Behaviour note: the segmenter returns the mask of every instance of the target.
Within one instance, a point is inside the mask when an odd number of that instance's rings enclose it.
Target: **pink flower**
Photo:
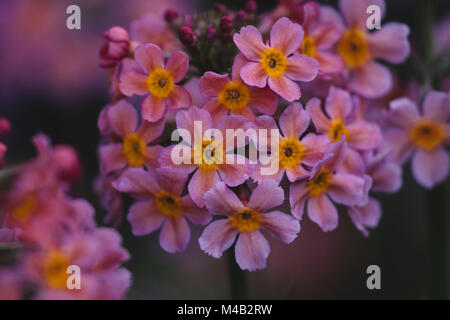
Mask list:
[[[149,143],[153,141],[161,135],[163,130],[165,121],[162,119],[153,123],[143,120],[138,128],[138,115],[134,107],[124,100],[121,100],[108,110],[107,116],[110,127],[113,132],[118,138],[119,142],[114,142],[101,146],[99,150],[102,172],[107,173],[128,167],[140,167],[145,166],[149,168],[155,168],[159,166],[157,158],[163,147],[157,145],[153,146],[148,146]]]
[[[279,119],[280,128],[283,135],[280,138],[278,149],[278,171],[272,175],[261,175],[261,169],[263,165],[260,161],[256,164],[252,177],[255,181],[260,182],[264,179],[271,178],[279,183],[286,172],[289,181],[292,182],[310,175],[310,168],[323,158],[324,153],[330,143],[330,139],[325,135],[317,135],[313,133],[308,133],[301,139],[299,139],[308,128],[310,121],[309,114],[305,111],[300,103],[291,103],[281,115]],[[269,132],[272,128],[278,130],[274,118],[266,116],[259,116],[251,126],[256,129],[265,129]],[[262,148],[258,143],[258,149]]]
[[[367,183],[364,178],[353,174],[340,172],[340,166],[345,158],[346,149],[343,141],[331,144],[324,157],[313,169],[309,179],[297,182],[290,185],[290,203],[293,215],[298,219],[302,219],[303,213],[306,205],[309,218],[321,227],[324,232],[334,230],[338,224],[338,213],[336,208],[332,201],[348,206],[354,206],[367,201],[366,195]]]
[[[346,136],[346,141],[349,146],[358,150],[370,150],[375,148],[381,143],[382,137],[381,132],[378,126],[361,119],[356,119],[355,114],[358,107],[357,100],[353,100],[347,91],[334,87],[330,87],[329,93],[325,103],[325,114],[322,110],[320,100],[316,98],[311,99],[307,104],[306,108],[310,115],[316,129],[320,133],[327,134],[330,138],[332,142],[337,142],[341,140],[342,135]]]
[[[5,164],[4,156],[7,150],[7,147],[2,143],[0,143],[0,170]]]
[[[209,111],[215,124],[224,116],[228,114],[242,115],[250,121],[255,120],[255,114],[251,107],[263,114],[272,115],[275,111],[277,107],[277,95],[272,92],[269,88],[261,88],[248,86],[241,80],[240,71],[248,61],[241,53],[235,57],[232,69],[232,80],[230,81],[228,75],[220,75],[213,72],[206,72],[200,80],[199,86],[203,95],[212,98],[202,105],[202,108]]]
[[[102,59],[100,66],[104,68],[110,68],[114,67],[125,57],[129,54],[130,48],[130,41],[129,36],[127,31],[121,27],[115,26],[104,32],[103,36],[107,41],[102,47],[100,51],[100,56]]]
[[[303,30],[301,26],[292,22],[287,18],[280,18],[273,26],[270,33],[270,44],[265,45],[260,32],[252,25],[241,28],[240,32],[234,34],[233,39],[235,43],[240,50],[249,61],[241,69],[240,74],[244,82],[249,85],[264,88],[267,82],[272,90],[288,101],[292,101],[300,98],[301,94],[299,86],[293,81],[310,81],[314,79],[318,72],[319,64],[316,60],[305,55],[295,53],[301,45],[303,38]]]
[[[184,88],[175,84],[184,78],[187,72],[189,63],[187,55],[180,51],[175,51],[168,59],[166,64],[163,51],[157,45],[151,44],[139,45],[135,50],[135,60],[140,69],[125,70],[121,75],[119,87],[122,93],[127,96],[137,95],[141,96],[148,95],[142,103],[142,117],[146,120],[153,122],[158,121],[164,117],[167,109],[177,109],[191,106],[191,98],[189,92]]]
[[[345,24],[337,14],[330,14],[329,18],[340,26],[344,31],[337,47],[338,54],[343,58],[349,79],[348,88],[367,98],[374,98],[382,96],[388,92],[392,85],[392,74],[386,67],[376,62],[375,59],[381,59],[394,64],[402,63],[409,56],[410,50],[410,46],[408,41],[409,29],[407,25],[393,22],[383,25],[380,30],[370,33],[368,32],[366,24],[368,16],[366,12],[367,8],[371,5],[378,5],[381,9],[383,16],[385,12],[385,2],[382,0],[340,0],[339,5],[341,11],[347,24]]]
[[[449,169],[449,153],[445,150],[444,145],[450,143],[450,126],[449,122],[450,112],[450,97],[448,93],[432,91],[425,98],[423,105],[422,114],[420,114],[417,104],[405,97],[394,100],[390,103],[390,111],[388,119],[394,126],[386,131],[385,138],[392,149],[391,158],[401,164],[404,163],[413,153],[412,164],[412,168],[413,174],[417,182],[426,188],[431,188],[445,180],[448,175]]]
[[[347,209],[349,215],[353,223],[360,232],[367,238],[369,234],[367,228],[376,228],[381,218],[382,211],[380,202],[373,198],[370,198],[366,204],[362,206],[354,206]]]
[[[267,211],[282,204],[284,197],[283,189],[273,180],[269,179],[261,182],[254,190],[248,204],[244,204],[224,183],[220,182],[204,195],[207,208],[213,215],[226,216],[226,218],[214,221],[205,228],[199,240],[201,249],[215,258],[220,258],[223,251],[231,247],[239,234],[235,247],[236,261],[241,269],[252,271],[265,268],[267,258],[270,252],[270,247],[268,242],[261,232],[263,230],[285,243],[291,243],[300,231],[300,224],[295,218],[279,211]]]
[[[128,216],[128,220],[131,224],[133,234],[141,236],[151,233],[162,226],[159,239],[161,247],[168,252],[173,253],[182,252],[185,250],[190,239],[190,229],[186,219],[187,218],[196,224],[206,225],[211,219],[210,214],[204,209],[199,208],[191,199],[190,195],[181,196],[189,175],[184,170],[168,168],[160,168],[156,170],[156,175],[142,169],[127,169],[114,184],[115,188],[121,192],[129,193],[140,200],[131,206]]]
[[[305,33],[303,40],[298,52],[304,54],[317,60],[320,64],[319,69],[320,73],[328,74],[331,73],[337,73],[341,71],[343,67],[343,61],[341,57],[333,53],[333,48],[342,35],[342,29],[335,22],[325,19],[329,14],[330,9],[326,6],[320,6],[314,2],[307,2],[302,6],[304,14],[304,21],[302,25]]]
[[[248,177],[252,168],[246,161],[244,156],[237,154],[231,154],[233,149],[227,150],[226,133],[226,129],[235,129],[244,128],[247,122],[245,118],[241,116],[233,115],[226,116],[221,119],[215,128],[217,132],[221,132],[223,136],[223,150],[222,154],[224,157],[220,164],[219,154],[211,158],[211,163],[208,163],[205,159],[207,152],[206,148],[210,148],[219,149],[221,146],[214,144],[216,140],[214,136],[205,138],[207,131],[211,131],[213,127],[211,116],[207,111],[194,106],[187,110],[179,111],[176,116],[177,129],[186,129],[190,134],[181,132],[180,134],[184,141],[176,146],[183,155],[190,155],[187,163],[175,164],[172,159],[172,153],[175,146],[171,146],[165,149],[161,154],[159,161],[162,167],[180,168],[189,173],[195,172],[190,181],[188,187],[189,193],[195,203],[200,207],[204,207],[203,195],[214,186],[217,182],[222,181],[229,186],[235,187],[243,183]],[[197,134],[202,140],[199,148],[202,156],[195,164],[194,153],[195,141],[193,141]],[[202,132],[195,132],[194,122],[201,123]],[[225,157],[235,159],[233,164],[226,161]],[[235,147],[240,148],[239,142]]]

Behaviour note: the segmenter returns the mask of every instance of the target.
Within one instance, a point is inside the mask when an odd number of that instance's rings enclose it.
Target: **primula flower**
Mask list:
[[[283,135],[280,138],[278,149],[278,159],[279,163],[278,170],[274,175],[262,175],[261,170],[262,164],[258,161],[253,172],[252,177],[255,181],[260,182],[264,179],[271,178],[279,183],[286,171],[289,181],[293,182],[300,178],[308,177],[310,173],[309,168],[315,165],[323,156],[325,151],[330,143],[330,139],[325,135],[317,135],[313,133],[309,133],[301,139],[298,138],[307,130],[310,123],[310,117],[307,111],[305,111],[300,103],[291,103],[281,115],[279,119],[280,128]],[[269,131],[273,129],[278,129],[273,118],[266,116],[259,116],[251,126],[257,129],[265,129]],[[277,151],[271,150],[272,154]],[[261,149],[260,144],[257,149]]]
[[[375,148],[381,143],[382,137],[381,132],[378,126],[361,119],[356,119],[355,115],[358,105],[357,100],[353,100],[347,91],[334,87],[330,87],[329,93],[325,102],[325,109],[326,115],[322,110],[320,100],[316,98],[311,99],[307,104],[306,108],[310,115],[316,129],[320,133],[327,134],[330,138],[332,142],[337,142],[341,140],[342,135],[346,136],[346,141],[349,146],[358,150],[370,150]]]
[[[376,62],[375,59],[381,59],[391,63],[397,64],[402,62],[409,56],[410,50],[410,46],[408,41],[409,29],[407,25],[393,22],[383,25],[380,30],[370,33],[368,32],[366,24],[368,16],[366,12],[367,8],[371,5],[376,5],[380,7],[382,17],[385,12],[385,2],[382,0],[340,0],[339,3],[340,10],[344,17],[346,25],[338,15],[329,15],[329,18],[339,25],[344,31],[342,36],[337,46],[337,52],[343,58],[348,76],[348,88],[367,98],[374,98],[379,97],[387,93],[392,85],[392,75],[388,68]]]
[[[153,123],[143,120],[138,128],[138,115],[134,107],[124,100],[121,100],[108,110],[107,116],[112,132],[120,138],[121,142],[114,142],[101,146],[99,150],[102,172],[107,173],[127,167],[132,167],[136,168],[144,166],[151,168],[155,168],[159,166],[157,159],[163,147],[157,145],[153,146],[148,146],[149,143],[153,141],[161,135],[163,130],[165,121],[162,119]]]
[[[161,154],[159,161],[162,167],[169,167],[182,169],[189,173],[195,172],[192,177],[189,183],[188,188],[189,193],[195,203],[200,207],[204,207],[203,195],[219,181],[223,181],[228,185],[234,187],[243,183],[249,176],[252,167],[242,155],[234,154],[233,149],[227,150],[226,130],[244,128],[247,122],[245,118],[241,116],[233,115],[226,116],[221,119],[215,128],[219,132],[223,134],[223,150],[222,154],[224,158],[222,162],[216,161],[219,154],[211,157],[210,162],[204,161],[209,148],[215,147],[219,148],[220,146],[214,144],[215,140],[213,136],[205,139],[205,132],[213,128],[212,120],[210,115],[207,111],[194,106],[187,110],[179,111],[176,116],[177,129],[187,129],[190,135],[186,136],[182,131],[180,134],[183,139],[182,144],[176,145],[184,155],[191,155],[189,163],[175,164],[172,159],[172,151],[175,146],[171,146],[165,149]],[[195,163],[194,154],[195,154],[193,138],[197,135],[202,139],[201,150],[199,150],[201,163]],[[195,132],[194,122],[201,123],[202,132]],[[224,157],[234,157],[234,164],[229,163]],[[235,146],[237,148],[242,147],[238,142]]]
[[[420,114],[417,104],[405,97],[394,100],[390,103],[390,111],[388,119],[395,127],[387,130],[385,138],[389,143],[392,149],[391,157],[402,165],[413,153],[412,164],[412,168],[413,174],[417,182],[426,188],[432,188],[437,184],[445,180],[448,175],[449,169],[449,153],[445,150],[444,145],[450,143],[450,126],[449,122],[450,112],[450,97],[448,93],[432,91],[425,98],[423,105],[422,114]]]
[[[221,219],[214,221],[205,228],[199,240],[201,249],[215,258],[220,258],[223,251],[228,249],[239,236],[235,246],[235,253],[236,261],[241,269],[252,271],[265,268],[267,258],[270,252],[270,247],[268,242],[261,232],[263,230],[285,243],[291,243],[300,231],[300,223],[290,215],[285,214],[279,211],[267,211],[282,204],[284,197],[284,191],[274,180],[268,179],[261,182],[254,190],[248,203],[244,204],[224,183],[220,182],[204,195],[207,208],[213,215],[226,216],[226,219]]]
[[[189,92],[184,88],[175,84],[184,78],[187,72],[189,63],[187,55],[180,51],[176,51],[171,54],[166,63],[163,51],[157,45],[151,44],[145,44],[137,47],[134,52],[136,62],[140,69],[125,70],[121,75],[119,87],[122,93],[127,96],[137,95],[141,96],[149,94],[142,103],[142,117],[146,120],[153,122],[158,121],[164,117],[167,109],[176,109],[184,107],[189,107],[191,104],[191,98]]]
[[[181,252],[185,250],[190,239],[190,229],[186,219],[187,218],[194,223],[203,225],[207,224],[211,220],[211,216],[206,209],[199,208],[191,199],[189,195],[181,196],[189,175],[184,170],[168,168],[157,168],[156,174],[140,169],[136,169],[130,168],[125,171],[118,180],[114,181],[114,186],[118,191],[129,193],[140,200],[131,206],[128,215],[128,220],[131,224],[133,234],[138,235],[145,235],[154,231],[162,226],[159,239],[161,247],[168,252],[173,253]]]
[[[250,61],[242,67],[240,74],[245,83],[249,85],[264,88],[267,83],[272,90],[288,101],[292,101],[300,98],[301,94],[300,87],[293,81],[310,81],[314,79],[318,73],[319,63],[314,59],[305,55],[295,53],[301,45],[304,33],[301,26],[292,22],[287,18],[280,18],[273,26],[270,33],[270,44],[264,44],[261,34],[258,29],[251,25],[241,28],[240,32],[234,34],[233,39],[236,45],[244,55]]]
[[[248,86],[241,80],[240,71],[244,65],[248,62],[242,54],[238,54],[234,60],[232,70],[232,80],[230,81],[228,75],[222,75],[212,72],[206,72],[202,77],[199,84],[201,93],[205,96],[213,98],[203,104],[202,108],[209,111],[214,123],[217,123],[221,118],[229,113],[246,117],[248,121],[252,121],[256,118],[251,106],[262,114],[271,115],[275,112],[277,105],[277,95],[268,88],[261,88]]]
[[[104,68],[108,68],[115,67],[123,58],[129,54],[130,48],[130,41],[129,36],[127,31],[121,27],[115,26],[104,32],[103,36],[107,41],[100,50],[100,56],[102,59],[100,66]]]
[[[298,219],[302,219],[303,213],[306,205],[309,218],[321,227],[324,232],[334,230],[338,224],[338,213],[336,208],[330,198],[336,203],[348,206],[353,206],[364,202],[367,184],[364,178],[353,174],[340,172],[340,166],[345,158],[345,141],[331,144],[324,157],[313,169],[309,179],[291,184],[290,189],[290,203],[293,215]]]

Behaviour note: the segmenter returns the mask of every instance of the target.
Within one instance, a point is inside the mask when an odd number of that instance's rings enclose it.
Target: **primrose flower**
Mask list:
[[[220,75],[213,72],[206,72],[200,80],[199,86],[203,95],[212,98],[203,104],[202,108],[209,111],[215,124],[224,116],[228,114],[242,115],[250,121],[255,120],[255,114],[251,107],[263,114],[272,115],[275,111],[277,107],[277,95],[268,88],[262,88],[247,86],[240,77],[240,70],[248,61],[242,54],[238,54],[234,60],[232,70],[232,80],[230,81],[228,75]]]
[[[402,62],[409,56],[410,50],[410,46],[408,41],[409,29],[407,25],[399,23],[388,23],[382,26],[381,29],[371,33],[368,32],[366,24],[368,16],[366,12],[367,8],[371,5],[377,5],[381,10],[382,17],[385,12],[385,2],[382,0],[340,0],[339,3],[340,10],[344,17],[346,25],[337,14],[327,16],[344,30],[337,46],[337,52],[344,59],[345,69],[349,79],[348,88],[367,98],[374,98],[382,96],[388,92],[392,85],[392,75],[388,68],[376,62],[375,59],[381,59],[391,63],[397,64]]]
[[[319,67],[319,63],[314,59],[305,55],[295,53],[301,45],[304,33],[301,26],[292,22],[287,18],[280,18],[273,26],[270,33],[270,44],[264,44],[261,34],[258,29],[251,25],[241,28],[240,32],[234,34],[233,39],[236,45],[244,55],[250,61],[242,67],[240,74],[244,82],[249,85],[264,88],[267,83],[272,90],[288,101],[298,100],[301,95],[300,87],[293,81],[311,81],[316,77]]]
[[[168,252],[173,253],[181,252],[185,250],[190,239],[190,229],[186,219],[187,218],[196,224],[206,225],[211,220],[211,216],[206,209],[199,208],[191,199],[190,195],[181,196],[189,175],[181,169],[161,168],[156,169],[156,174],[140,169],[129,168],[125,171],[118,180],[114,182],[115,188],[121,192],[126,192],[140,200],[131,206],[128,216],[128,220],[131,224],[133,234],[138,235],[145,235],[154,231],[162,226],[159,239],[160,244],[163,249]]]
[[[432,91],[425,98],[421,115],[417,105],[411,100],[404,97],[391,101],[390,106],[390,110],[388,119],[394,126],[386,131],[385,138],[389,143],[392,149],[391,158],[402,165],[413,153],[412,162],[412,168],[413,174],[417,182],[426,188],[431,188],[445,180],[448,175],[449,169],[449,155],[443,146],[450,143],[450,126],[449,122],[450,112],[450,97],[448,93]]]
[[[381,132],[378,126],[361,119],[355,119],[355,113],[359,105],[357,105],[357,100],[353,100],[347,91],[334,87],[330,87],[329,93],[325,102],[325,109],[326,115],[322,110],[320,100],[316,98],[311,99],[307,104],[306,108],[310,115],[316,129],[320,133],[327,134],[330,138],[332,142],[337,142],[341,140],[342,135],[346,136],[346,141],[349,146],[358,150],[370,150],[375,148],[381,143],[382,137]]]
[[[180,135],[184,140],[178,144],[167,148],[161,153],[159,160],[161,167],[169,167],[182,169],[189,173],[195,172],[192,177],[189,183],[188,188],[189,193],[195,203],[200,207],[204,207],[203,195],[219,181],[223,181],[229,186],[235,187],[243,183],[248,177],[252,168],[243,155],[238,154],[234,154],[234,148],[227,149],[226,129],[230,129],[237,130],[246,126],[247,121],[244,117],[236,115],[231,115],[223,117],[219,122],[213,131],[221,134],[222,139],[213,135],[208,135],[208,130],[211,134],[213,127],[212,119],[208,111],[193,106],[188,110],[179,111],[176,116],[177,129],[185,129],[180,131]],[[176,146],[178,148],[178,152],[183,154],[183,159],[188,160],[178,164],[175,163],[172,158],[173,151]],[[198,142],[198,148],[196,148],[195,136],[197,136],[202,140]],[[199,159],[201,161],[195,161],[196,149],[198,149]],[[234,159],[233,164],[225,160],[231,157]],[[244,146],[238,143],[234,146],[239,148]],[[221,156],[219,151],[222,151],[223,160],[219,158]],[[202,125],[196,127],[195,123]]]
[[[155,168],[159,166],[157,159],[163,147],[157,145],[153,146],[148,146],[149,143],[153,141],[161,135],[163,130],[165,121],[162,119],[153,123],[143,120],[138,128],[138,115],[134,107],[124,100],[120,100],[107,111],[107,115],[109,124],[113,133],[119,137],[119,141],[107,144],[100,147],[99,152],[102,172],[107,173],[129,167],[137,168],[145,165],[147,168]]]
[[[265,268],[267,258],[270,252],[270,247],[268,242],[261,232],[262,230],[285,243],[291,243],[300,231],[300,224],[295,218],[279,211],[267,211],[282,204],[284,197],[284,191],[274,180],[268,179],[261,182],[254,190],[248,203],[243,203],[224,183],[220,182],[204,195],[207,208],[213,215],[226,216],[226,218],[214,221],[205,228],[199,239],[201,249],[215,258],[220,258],[223,251],[231,247],[238,235],[235,247],[235,253],[236,261],[241,269],[252,271]]]
[[[304,178],[310,175],[310,168],[314,166],[318,161],[322,159],[325,152],[330,143],[330,139],[325,135],[317,135],[313,133],[308,133],[301,140],[300,137],[307,129],[310,123],[310,117],[307,111],[305,111],[300,103],[291,103],[281,115],[279,119],[280,128],[283,135],[280,139],[278,147],[278,171],[272,175],[261,175],[263,163],[258,162],[253,171],[252,177],[255,181],[260,182],[264,179],[269,178],[275,179],[279,184],[285,171],[290,182],[293,182],[300,178]],[[266,116],[260,116],[251,126],[258,129],[265,129],[269,131],[272,129],[278,129],[273,118]],[[271,150],[273,156],[276,151]],[[257,149],[261,149],[260,144]]]
[[[348,206],[354,206],[363,203],[367,201],[365,193],[367,190],[367,181],[362,177],[352,174],[344,172],[340,172],[340,166],[345,158],[346,149],[343,141],[331,144],[324,157],[312,170],[309,180],[298,181],[290,186],[290,203],[293,215],[297,218],[301,220],[306,205],[309,218],[321,227],[324,232],[334,230],[338,224],[338,213],[336,208],[330,198],[336,203]]]
[[[167,109],[177,109],[191,106],[191,98],[189,92],[184,88],[175,84],[184,78],[187,72],[189,63],[187,55],[180,51],[174,51],[165,64],[164,52],[157,45],[151,44],[145,44],[137,47],[134,52],[136,62],[140,69],[125,70],[121,75],[119,87],[122,93],[127,96],[137,95],[141,96],[149,94],[144,100],[141,105],[143,118],[151,122],[156,122],[163,118]]]

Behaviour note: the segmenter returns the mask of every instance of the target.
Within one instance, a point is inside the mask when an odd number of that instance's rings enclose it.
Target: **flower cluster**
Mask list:
[[[248,1],[244,10],[235,12],[217,4],[212,12],[196,16],[183,16],[171,8],[165,13],[166,28],[159,32],[177,34],[182,46],[167,49],[172,38],[147,38],[124,45],[127,34],[115,27],[105,34],[110,43],[102,48],[102,58],[109,51],[114,62],[112,90],[120,92],[100,114],[99,125],[103,138],[99,149],[102,185],[100,194],[110,215],[119,221],[123,212],[121,194],[128,194],[137,199],[128,210],[127,218],[135,235],[142,236],[161,228],[159,240],[162,249],[172,253],[185,251],[190,239],[190,223],[206,226],[198,241],[203,251],[217,259],[234,244],[236,260],[240,267],[251,271],[264,268],[271,248],[262,231],[288,244],[297,237],[304,213],[325,232],[337,228],[340,215],[346,212],[357,229],[368,237],[368,230],[377,226],[381,216],[381,205],[373,196],[374,192],[394,193],[402,186],[402,165],[414,151],[412,166],[415,178],[424,187],[431,188],[448,177],[449,156],[444,147],[450,140],[450,94],[433,90],[425,96],[422,113],[410,99],[400,98],[390,102],[390,110],[374,107],[376,99],[383,99],[394,86],[393,70],[379,60],[398,65],[410,55],[409,26],[396,22],[384,24],[380,30],[368,31],[366,25],[366,7],[377,4],[384,16],[385,1],[339,0],[339,10],[314,2],[284,1],[272,12],[259,16],[255,1]],[[269,148],[250,136],[236,142],[227,135],[223,144],[218,145],[227,130],[250,130],[261,132],[279,132],[279,143]],[[277,159],[277,171],[263,174],[262,151]],[[203,157],[209,150],[209,157],[219,161],[195,161],[197,151]],[[140,109],[133,106],[134,100],[116,98],[142,96]],[[183,154],[183,162],[174,161],[174,154]],[[256,150],[259,156],[251,162],[250,153]],[[200,139],[197,150],[192,137]],[[173,145],[174,137],[183,142]],[[135,30],[141,22],[132,23]],[[221,161],[230,157],[236,161]]]

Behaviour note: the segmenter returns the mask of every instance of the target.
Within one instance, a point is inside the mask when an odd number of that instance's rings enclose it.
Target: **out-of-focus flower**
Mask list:
[[[230,113],[244,116],[247,120],[252,121],[255,119],[255,115],[251,107],[253,107],[262,114],[271,115],[274,113],[277,107],[277,95],[268,88],[262,88],[247,86],[242,80],[240,74],[241,68],[248,62],[241,53],[235,57],[232,69],[232,78],[230,82],[228,75],[222,75],[212,72],[206,72],[202,77],[199,84],[200,90],[204,96],[212,98],[203,104],[202,108],[208,111],[211,115],[214,125],[224,116]]]
[[[9,268],[0,268],[0,300],[16,300],[21,299],[22,295],[21,293],[23,284],[22,278],[23,280],[22,274]]]
[[[107,211],[107,215],[104,217],[104,221],[106,224],[110,224],[114,227],[117,227],[122,221],[124,214],[123,201],[120,192],[113,188],[112,184],[115,178],[108,175],[100,175],[95,181],[94,185],[95,191],[99,197],[101,206]]]
[[[250,0],[246,2],[245,7],[245,11],[250,14],[257,13],[255,12],[259,9],[258,8],[256,1],[252,0]]]
[[[129,54],[130,48],[130,41],[129,36],[127,31],[121,27],[115,26],[104,32],[103,37],[107,40],[100,50],[100,56],[102,60],[99,65],[104,68],[110,68],[114,67],[125,57]]]
[[[0,170],[5,164],[4,156],[7,150],[7,147],[2,143],[0,143]]]
[[[99,152],[102,172],[107,173],[125,168],[126,166],[137,168],[145,165],[148,168],[153,169],[158,167],[158,156],[163,147],[157,145],[153,146],[148,145],[161,135],[164,128],[165,119],[162,119],[156,122],[150,122],[143,120],[138,128],[138,115],[134,107],[124,100],[120,100],[115,105],[108,109],[107,118],[111,129],[118,139],[100,147]]]
[[[188,110],[179,111],[176,116],[177,129],[186,129],[189,133],[181,131],[180,135],[183,139],[183,144],[167,147],[161,154],[159,160],[161,167],[165,167],[180,168],[186,170],[189,174],[195,171],[188,185],[188,190],[192,199],[198,206],[203,207],[204,205],[203,195],[217,183],[223,181],[228,185],[234,187],[243,183],[249,176],[252,166],[248,164],[243,156],[238,154],[230,154],[233,150],[227,150],[228,145],[225,137],[223,137],[223,145],[216,144],[214,136],[208,137],[206,133],[213,128],[213,124],[210,114],[206,111],[193,106]],[[244,128],[247,122],[244,117],[235,115],[230,115],[222,118],[215,128],[219,132],[223,133],[228,129],[233,129]],[[172,159],[172,152],[176,146],[184,155],[191,154],[191,161],[187,164],[183,163],[179,164],[175,164]],[[202,138],[201,146],[195,146],[193,138],[198,135]],[[225,157],[235,157],[233,164],[225,161]],[[202,132],[194,132],[200,128],[194,126],[194,122],[201,123],[201,128]],[[202,149],[197,151],[200,156],[196,162],[194,147]],[[211,157],[205,159],[207,152],[211,148]],[[243,147],[238,144],[233,147]],[[213,149],[217,154],[212,155]],[[223,156],[223,161],[218,157]]]
[[[199,208],[191,199],[189,195],[181,196],[189,175],[184,171],[179,169],[165,168],[157,168],[156,174],[140,169],[131,169],[126,170],[119,179],[114,182],[115,188],[121,192],[128,193],[140,200],[129,208],[128,220],[131,224],[133,234],[141,236],[153,232],[161,227],[161,231],[159,239],[161,247],[168,252],[172,253],[183,252],[186,248],[190,240],[190,228],[185,218],[196,224],[205,225],[211,220],[211,216],[206,209]]]
[[[167,23],[171,23],[180,16],[177,10],[172,8],[168,8],[164,13],[164,18]]]
[[[225,15],[226,16],[222,16],[219,22],[219,28],[222,34],[225,35],[229,35],[233,30],[233,24],[232,20],[229,16]]]
[[[300,103],[291,103],[281,115],[279,119],[280,128],[283,135],[280,139],[278,149],[279,168],[277,172],[272,175],[261,175],[263,165],[258,161],[253,172],[252,177],[255,181],[260,182],[264,179],[271,178],[279,183],[286,172],[289,181],[293,182],[301,178],[307,178],[310,174],[310,170],[317,162],[323,158],[324,154],[330,143],[330,139],[325,135],[317,135],[313,133],[309,133],[301,139],[298,138],[307,130],[310,123],[310,117],[307,111],[305,111]],[[261,116],[250,126],[257,129],[265,129],[269,131],[273,129],[278,130],[275,121],[272,117],[265,116]],[[274,154],[274,149],[270,151]]]
[[[266,231],[271,235],[285,243],[291,243],[300,231],[300,223],[290,215],[285,214],[279,211],[267,211],[282,204],[284,197],[283,189],[272,179],[268,179],[261,182],[254,190],[248,202],[244,204],[224,183],[220,182],[204,195],[207,208],[212,215],[226,216],[226,219],[221,219],[214,221],[205,228],[199,240],[201,249],[215,258],[220,258],[223,251],[228,249],[239,236],[235,246],[236,261],[241,269],[252,271],[265,268],[267,258],[270,252],[270,245],[260,230]]]
[[[158,121],[163,118],[166,112],[167,108],[174,109],[191,106],[191,98],[189,92],[181,86],[175,85],[184,78],[188,70],[189,62],[187,55],[184,52],[178,51],[173,52],[168,59],[166,65],[163,51],[157,45],[151,44],[139,45],[135,50],[135,60],[141,70],[130,70],[124,71],[121,76],[119,87],[122,93],[127,96],[138,95],[140,96],[147,95],[142,104],[141,109],[143,119],[153,122]]]
[[[414,177],[419,184],[426,188],[431,188],[445,180],[448,175],[449,169],[449,153],[445,150],[444,145],[450,143],[450,126],[449,122],[450,112],[450,97],[448,93],[432,91],[425,98],[421,114],[416,103],[407,98],[400,98],[392,101],[390,105],[391,109],[387,120],[395,126],[386,131],[385,138],[392,149],[391,157],[400,164],[404,163],[413,153],[412,164],[412,169]]]
[[[292,101],[300,98],[301,94],[300,87],[293,81],[311,81],[316,77],[319,67],[319,63],[314,59],[305,55],[295,53],[301,45],[304,33],[302,27],[286,18],[280,18],[273,26],[270,33],[270,46],[264,44],[260,31],[253,26],[247,26],[242,28],[239,33],[234,34],[233,40],[237,46],[244,55],[250,61],[242,67],[240,74],[245,83],[252,86],[263,88],[268,84],[272,90],[288,101]]]
[[[335,143],[331,144],[324,157],[313,169],[311,174],[309,180],[300,181],[295,183],[290,186],[290,203],[293,215],[301,220],[306,206],[309,218],[321,227],[324,232],[334,230],[338,224],[338,213],[336,208],[330,199],[331,198],[334,202],[348,206],[363,205],[367,183],[362,177],[352,174],[344,172],[340,172],[340,166],[345,158],[345,141]]]
[[[184,26],[180,28],[179,34],[179,38],[182,44],[186,47],[190,49],[194,49],[196,47],[197,43],[197,39],[193,32],[192,28],[188,26]]]
[[[7,134],[11,131],[11,125],[8,119],[4,118],[0,118],[0,137],[2,137]]]
[[[80,161],[77,153],[73,147],[65,145],[58,145],[54,147],[52,155],[52,164],[57,175],[63,180],[68,181],[72,181],[76,180],[80,178],[82,173]]]

